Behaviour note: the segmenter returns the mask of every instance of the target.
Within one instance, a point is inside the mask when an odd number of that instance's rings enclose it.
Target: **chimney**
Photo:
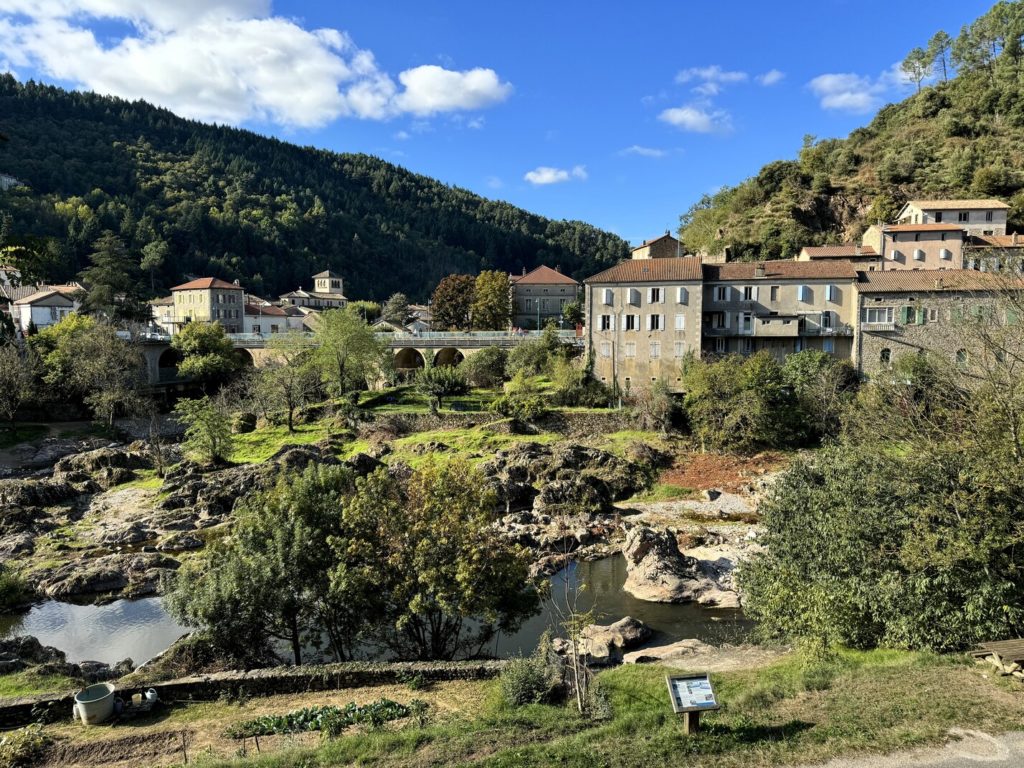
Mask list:
[[[240,282],[239,279],[235,279],[234,281],[233,279],[233,285],[238,286],[240,286]]]
[[[522,268],[522,276],[525,276],[527,273],[526,267],[524,265]]]
[[[855,254],[856,256],[860,256],[862,252],[861,250],[861,246],[858,244],[859,245],[855,245]]]
[[[763,262],[758,262],[754,268],[754,278],[763,278],[765,275],[765,266]]]
[[[554,271],[560,274],[561,272],[561,266],[557,264],[556,264],[554,268]]]
[[[1018,233],[1014,232],[1013,234],[1012,232],[1012,245],[1016,246],[1018,243]]]
[[[934,284],[936,290],[942,290],[944,286],[943,280],[940,276],[940,278],[936,279]]]

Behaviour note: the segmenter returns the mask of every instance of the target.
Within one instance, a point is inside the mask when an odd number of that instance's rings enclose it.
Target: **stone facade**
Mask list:
[[[512,323],[514,327],[529,330],[541,330],[550,322],[562,327],[564,323],[562,312],[567,304],[578,300],[580,286],[578,282],[556,269],[543,266],[521,276],[510,278],[513,316]]]
[[[868,228],[862,238],[862,246],[873,248],[882,254],[881,265],[882,270],[917,270],[960,269],[964,267],[963,255],[964,231],[958,224],[921,224],[877,225]]]
[[[959,226],[969,235],[1005,235],[1009,205],[997,200],[970,199],[968,200],[913,200],[906,203],[898,216],[898,222],[902,224],[954,224]]]
[[[647,241],[632,250],[631,259],[654,259],[679,257],[684,255],[684,249],[679,240],[666,231],[663,236]]]
[[[173,317],[170,324],[176,333],[184,325],[191,322],[219,322],[228,333],[241,333],[243,329],[244,293],[240,285],[213,278],[202,278],[172,288],[173,304]]]

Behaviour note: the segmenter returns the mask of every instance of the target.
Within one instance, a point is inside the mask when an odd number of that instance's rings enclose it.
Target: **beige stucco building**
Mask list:
[[[298,307],[304,307],[321,310],[345,308],[349,302],[344,294],[343,278],[333,271],[327,270],[313,276],[314,290],[308,291],[301,288],[279,296],[280,304]]]
[[[862,237],[862,247],[869,247],[882,255],[881,270],[921,270],[964,269],[963,250],[965,231],[959,224],[928,223],[920,224],[909,223],[890,225],[874,225],[868,228]]]
[[[238,283],[232,283],[211,277],[197,279],[172,288],[173,312],[169,323],[174,334],[184,325],[191,322],[219,322],[228,333],[241,333],[243,329],[244,291]]]
[[[856,299],[857,270],[850,262],[841,260],[801,261],[778,260],[762,262],[739,262],[703,266],[703,335],[702,350],[706,355],[751,354],[764,350],[781,360],[787,355],[806,349],[819,349],[841,358],[849,358],[852,352]]]
[[[901,224],[956,224],[969,235],[1005,235],[1009,206],[1001,201],[992,199],[954,199],[950,200],[913,200],[906,203],[897,216],[897,222]]]
[[[542,265],[529,272],[517,277],[510,277],[512,296],[513,326],[525,329],[543,329],[551,320],[558,325],[562,325],[562,311],[567,304],[577,300],[580,286],[577,281],[555,269]]]
[[[699,356],[701,343],[702,267],[700,259],[693,257],[631,259],[584,280],[587,346],[593,357],[594,377],[620,393],[662,379],[671,389],[679,391],[681,384],[681,361],[689,352]]]
[[[632,249],[631,254],[631,259],[652,259],[681,257],[686,255],[681,242],[666,231],[664,235],[650,240],[646,240],[639,246]]]
[[[819,246],[804,246],[796,258],[800,261],[848,261],[854,264],[858,270],[872,271],[883,269],[882,256],[871,246],[850,243],[850,244]]]

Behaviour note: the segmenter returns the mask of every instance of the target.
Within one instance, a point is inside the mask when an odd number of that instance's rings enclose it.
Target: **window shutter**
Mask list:
[[[653,289],[649,288],[647,290],[647,303],[650,304],[653,302]]]
[[[913,308],[908,306],[903,306],[900,310],[900,322],[905,325],[910,323],[911,313]]]
[[[688,304],[688,292],[687,288],[683,287],[679,287],[678,292],[678,303],[683,304]]]
[[[922,325],[926,323],[926,311],[923,307],[917,308],[917,316],[916,320],[917,324]]]
[[[1019,324],[1019,313],[1014,309],[1008,309],[1006,312],[1006,321],[1007,325],[1014,326]]]
[[[725,311],[724,316],[724,328],[729,330],[730,326],[730,321],[731,313]]]
[[[666,329],[665,318],[665,314],[661,314],[657,317],[659,317],[659,330],[664,330]]]
[[[758,301],[759,297],[759,288],[758,286],[754,286],[752,292],[752,300],[754,301]]]

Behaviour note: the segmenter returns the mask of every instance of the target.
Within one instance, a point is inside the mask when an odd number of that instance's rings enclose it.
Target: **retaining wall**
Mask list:
[[[142,686],[118,688],[118,695],[126,699],[133,693],[154,688],[162,702],[170,702],[215,700],[223,696],[265,696],[277,694],[346,689],[398,683],[417,674],[427,681],[482,680],[496,677],[506,662],[498,660],[468,662],[346,663],[266,668],[247,671],[231,671],[183,678]],[[50,723],[71,717],[74,692],[9,700],[0,703],[0,729],[10,729],[41,721]]]

